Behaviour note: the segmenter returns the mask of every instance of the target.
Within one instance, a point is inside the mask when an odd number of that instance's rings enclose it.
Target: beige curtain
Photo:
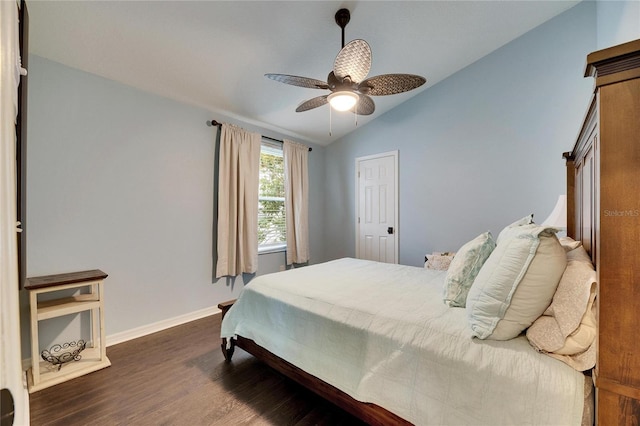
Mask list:
[[[251,133],[235,126],[223,123],[221,129],[219,163],[219,172],[217,254],[216,277],[229,276],[236,276],[242,273],[253,273],[257,271],[258,259],[258,199],[261,134]]]
[[[287,264],[298,263],[306,263],[309,259],[308,230],[308,147],[288,140],[284,140],[283,150],[285,174],[285,204],[287,251]]]

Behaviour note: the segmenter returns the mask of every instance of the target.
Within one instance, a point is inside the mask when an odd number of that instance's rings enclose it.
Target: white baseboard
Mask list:
[[[196,311],[143,326],[106,336],[106,346],[108,347],[157,332],[183,324],[192,321],[216,314],[222,312],[215,305],[213,306]]]

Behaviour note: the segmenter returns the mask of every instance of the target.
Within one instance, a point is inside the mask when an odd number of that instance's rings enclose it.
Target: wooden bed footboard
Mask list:
[[[260,346],[252,340],[238,336],[228,342],[226,338],[222,339],[221,348],[226,362],[231,362],[235,347],[239,347],[280,373],[367,423],[371,425],[408,425],[412,424],[393,413],[375,404],[358,401],[339,389],[304,371]],[[222,312],[222,319],[236,301],[235,300],[221,303],[217,306]]]

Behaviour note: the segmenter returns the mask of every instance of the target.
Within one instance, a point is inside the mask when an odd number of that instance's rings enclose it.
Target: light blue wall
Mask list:
[[[597,3],[597,49],[604,49],[619,44],[635,40],[640,38],[640,1],[636,0],[623,1],[599,0]]]
[[[233,287],[227,280],[212,281],[214,146],[214,130],[203,123],[211,118],[231,122],[272,137],[283,136],[200,109],[162,98],[34,56],[29,70],[28,237],[28,276],[101,267],[110,274],[106,286],[107,336],[205,308],[236,296],[243,283],[239,278]],[[485,229],[496,233],[506,224],[533,211],[540,221],[551,211],[558,194],[564,192],[564,163],[559,155],[572,147],[594,83],[582,77],[586,53],[638,37],[638,2],[584,2],[475,63],[327,148],[315,146],[310,156],[310,234],[312,263],[355,254],[354,203],[354,158],[399,149],[400,158],[400,263],[420,266],[425,252],[455,249]],[[260,256],[259,273],[275,272],[284,262],[283,253]],[[46,344],[65,332],[65,324],[45,337]],[[24,291],[22,295],[23,330],[29,330],[24,318],[28,308]],[[23,343],[23,353],[29,353],[27,331]]]
[[[325,209],[327,258],[355,256],[354,170],[356,157],[399,149],[399,238],[400,264],[421,265],[425,252],[454,250],[483,231],[490,230],[496,235],[508,223],[533,212],[540,221],[550,213],[559,195],[565,192],[565,168],[561,153],[571,149],[592,92],[593,82],[582,77],[586,55],[596,48],[596,5],[592,2],[584,2],[513,41],[328,147],[326,154],[327,191]]]
[[[98,268],[109,274],[106,284],[106,336],[215,306],[219,302],[237,297],[244,280],[213,279],[214,203],[214,184],[215,128],[206,126],[207,119],[234,122],[223,116],[147,93],[31,55],[29,73],[29,103],[27,177],[28,277]],[[324,177],[324,147],[315,146],[309,157],[310,189],[310,233],[312,264],[324,258],[321,201]],[[278,271],[285,262],[283,253],[260,255],[258,274]],[[69,321],[53,327],[54,331],[44,336],[42,346],[61,340],[65,329],[75,327]],[[23,353],[28,354],[28,301],[23,293],[22,302],[24,340]],[[281,135],[235,121],[247,129],[277,138]]]

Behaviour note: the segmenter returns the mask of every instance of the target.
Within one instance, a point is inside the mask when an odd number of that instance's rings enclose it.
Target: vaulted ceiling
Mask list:
[[[352,113],[332,113],[332,136],[329,136],[329,106],[297,114],[294,109],[301,101],[329,92],[286,85],[264,78],[264,73],[284,73],[325,80],[341,47],[341,31],[334,19],[335,12],[344,6],[351,11],[351,20],[346,29],[346,40],[365,39],[373,50],[373,61],[370,76],[389,73],[410,73],[425,76],[428,82],[419,89],[403,94],[375,98],[376,110],[372,116],[358,117],[358,127],[363,125],[549,19],[575,5],[576,1],[252,1],[27,1],[31,18],[30,49],[32,53],[75,68],[211,111],[213,119],[218,113],[272,130],[291,137],[325,145],[356,129]]]

